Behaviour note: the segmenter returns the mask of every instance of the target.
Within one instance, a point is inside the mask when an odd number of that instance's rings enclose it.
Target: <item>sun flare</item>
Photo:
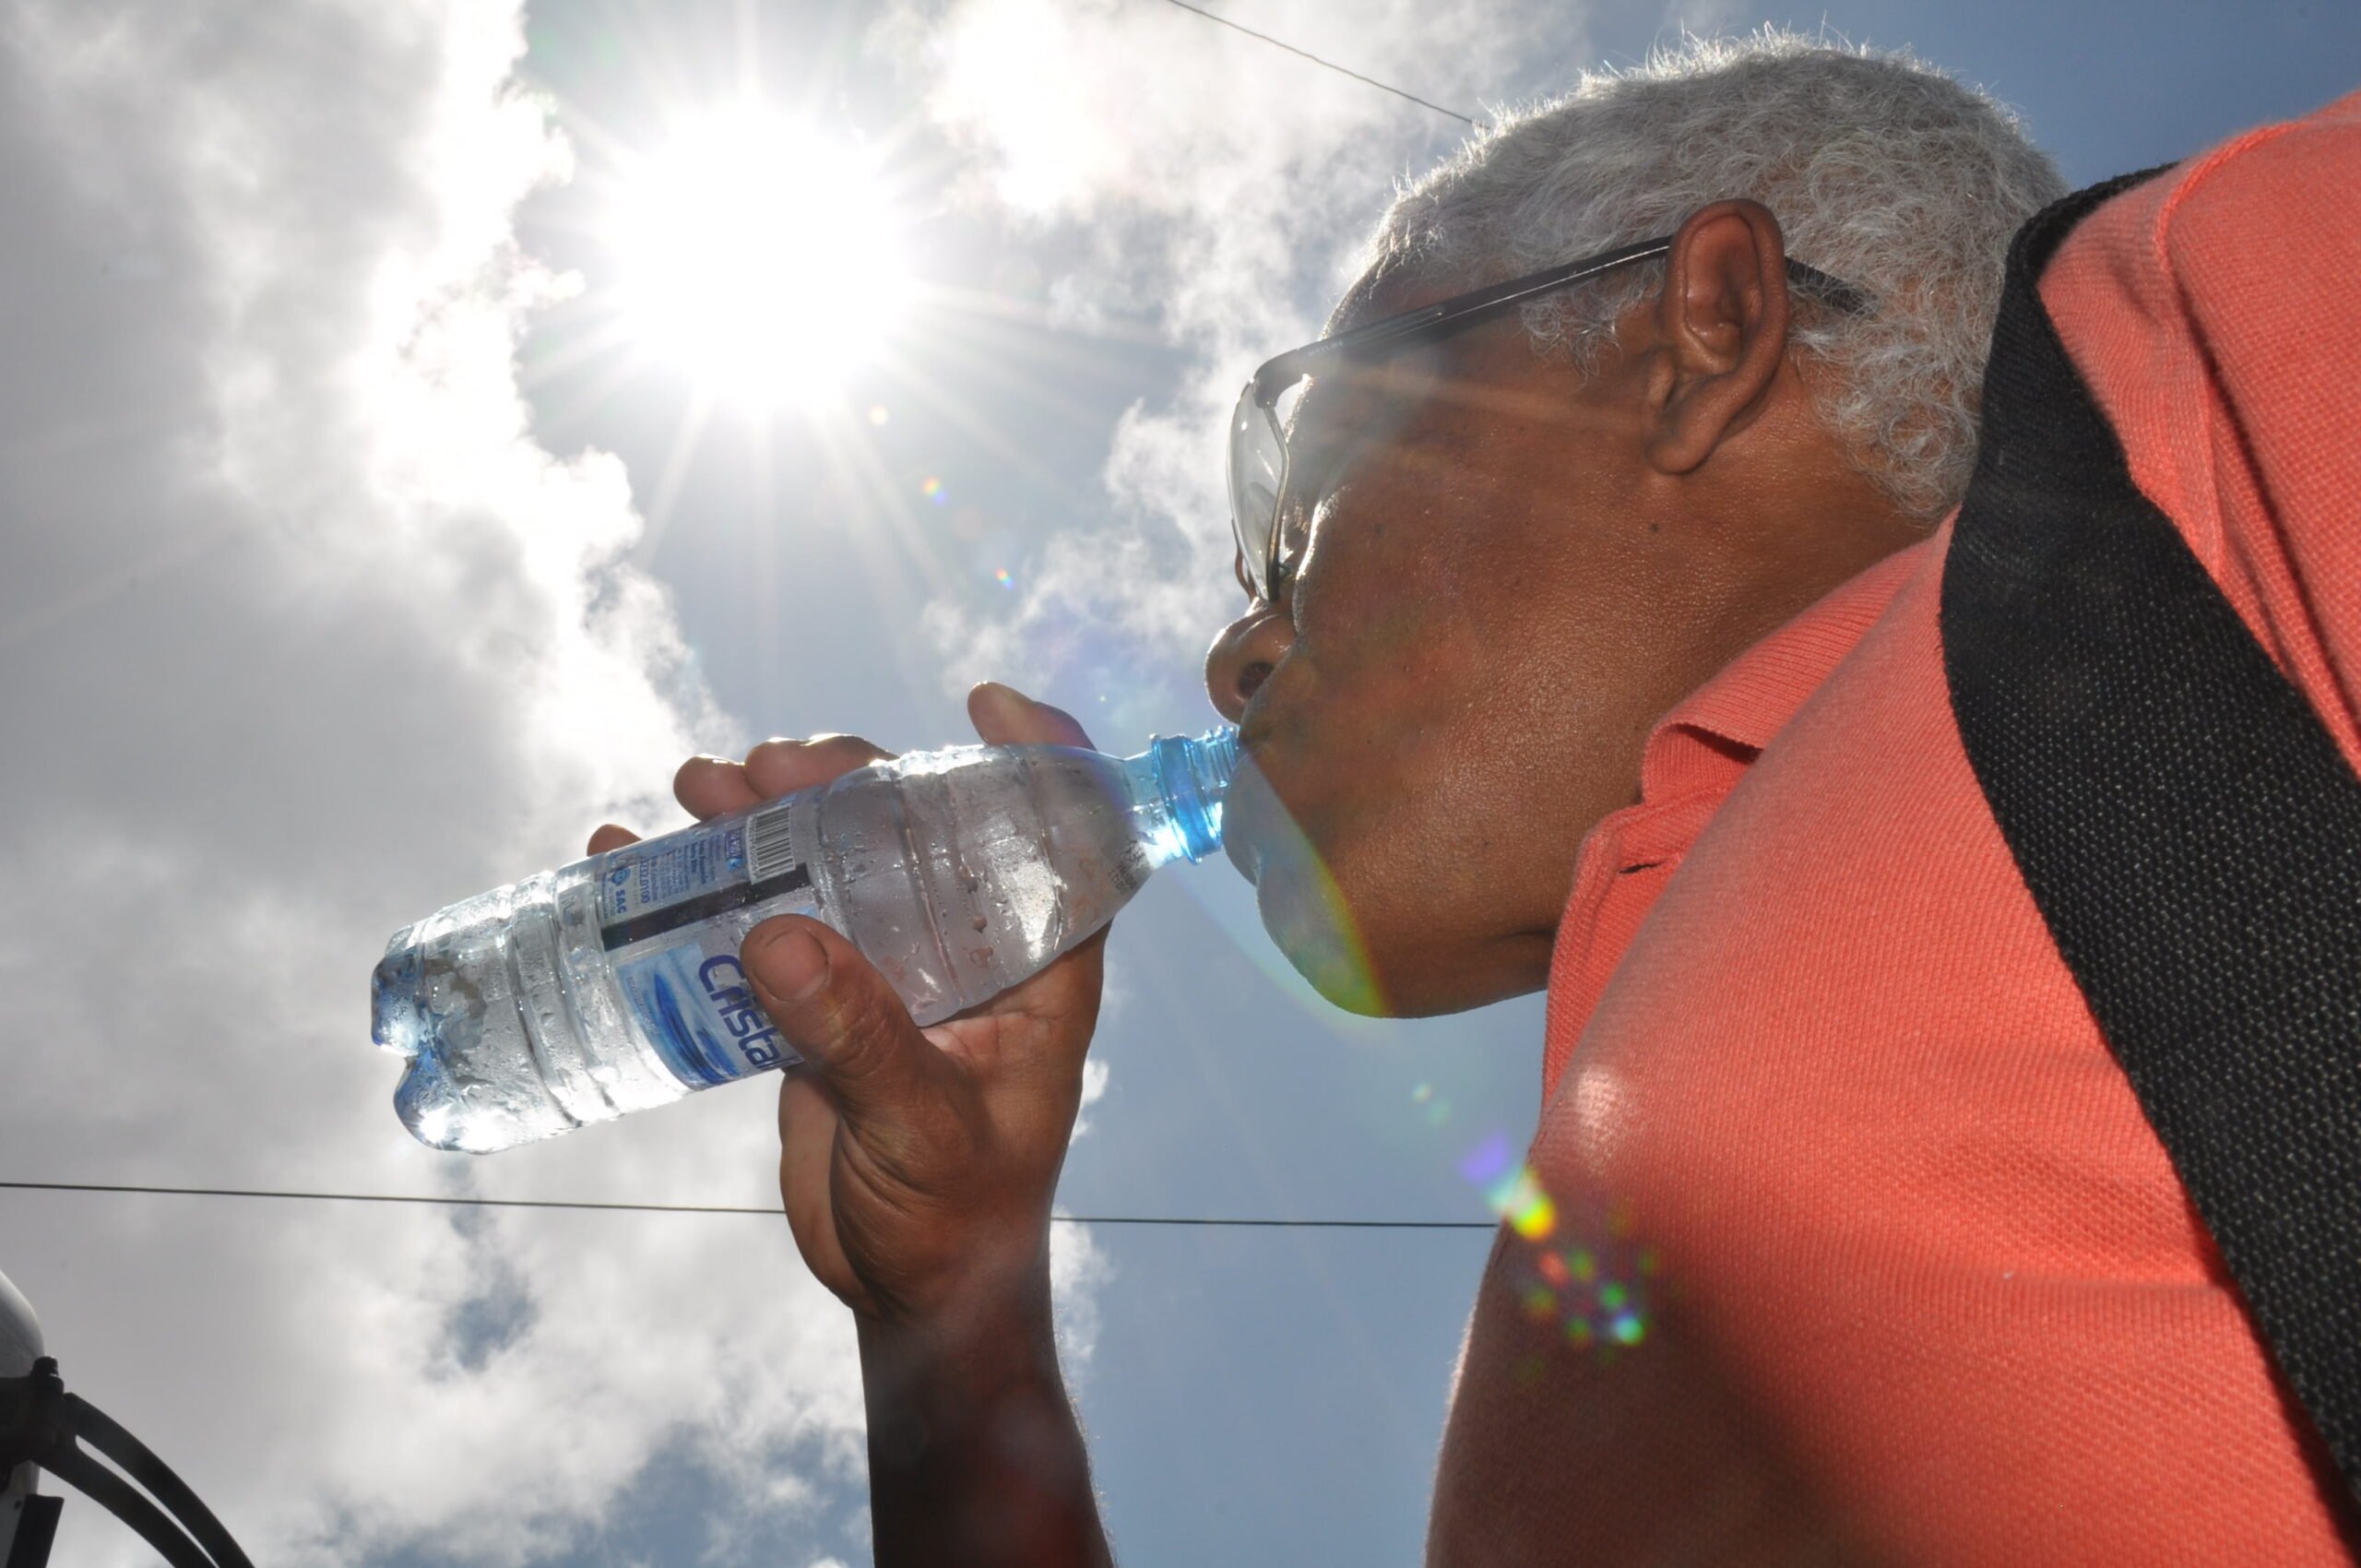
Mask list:
[[[709,397],[746,406],[811,405],[826,399],[884,347],[905,312],[909,293],[899,222],[875,159],[762,110],[730,110],[682,127],[662,149],[630,171],[613,215],[611,240],[620,266],[618,297],[631,339],[642,350],[678,365]]]

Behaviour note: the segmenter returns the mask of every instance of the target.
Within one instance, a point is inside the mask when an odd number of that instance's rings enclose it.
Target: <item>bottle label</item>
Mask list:
[[[820,914],[807,854],[817,799],[795,798],[746,818],[611,851],[601,867],[599,887],[600,936],[621,987],[643,1032],[682,1082],[700,1088],[797,1062],[753,996],[738,955],[745,934],[763,921],[782,913]]]

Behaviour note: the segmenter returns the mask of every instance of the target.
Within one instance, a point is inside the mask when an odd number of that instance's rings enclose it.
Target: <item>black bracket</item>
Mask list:
[[[251,1562],[212,1514],[179,1477],[138,1440],[99,1409],[64,1389],[54,1358],[37,1359],[29,1376],[0,1379],[0,1477],[28,1461],[74,1486],[129,1525],[174,1568],[252,1568]],[[81,1446],[84,1443],[113,1464],[112,1468]]]

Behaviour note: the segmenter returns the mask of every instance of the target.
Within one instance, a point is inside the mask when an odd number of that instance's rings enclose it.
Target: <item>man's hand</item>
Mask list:
[[[817,921],[793,916],[769,920],[748,935],[742,956],[755,994],[809,1067],[788,1074],[779,1102],[782,1198],[800,1249],[815,1276],[860,1314],[919,1323],[1022,1291],[1045,1266],[1049,1209],[1080,1100],[1083,1063],[1097,1017],[1102,980],[1103,931],[1030,979],[964,1015],[920,1031],[897,995],[848,939]],[[825,736],[805,741],[765,741],[739,764],[704,756],[686,763],[675,777],[675,797],[702,820],[825,783],[889,754],[855,736]],[[986,683],[970,694],[969,715],[988,743],[1091,743],[1075,719],[1003,686]],[[602,828],[590,841],[594,854],[631,841],[622,828]]]
[[[969,1012],[921,1031],[896,993],[846,938],[811,919],[779,916],[750,932],[741,955],[754,993],[807,1066],[789,1073],[780,1097],[781,1193],[797,1243],[812,1271],[857,1313],[869,1413],[872,1517],[878,1563],[1103,1564],[1109,1561],[1089,1483],[1086,1456],[1057,1368],[1050,1321],[1048,1234],[1050,1204],[1081,1099],[1082,1068],[1100,1003],[1105,930],[1038,974]],[[676,798],[700,819],[738,811],[827,781],[887,755],[865,740],[834,736],[757,745],[742,764],[694,758],[675,776]],[[989,683],[970,694],[969,715],[986,742],[1090,744],[1071,716]],[[591,837],[593,854],[632,841],[625,830],[607,826]]]

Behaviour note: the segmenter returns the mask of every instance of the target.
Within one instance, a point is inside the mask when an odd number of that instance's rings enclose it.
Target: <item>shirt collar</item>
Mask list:
[[[1642,801],[1659,805],[1707,789],[1726,790],[1783,728],[1874,623],[1941,533],[1898,552],[1851,578],[1745,651],[1676,706],[1654,728],[1642,756]]]
[[[1553,951],[1545,1035],[1544,1095],[1553,1095],[1593,1010],[1649,908],[1740,778],[1882,614],[1895,593],[1945,537],[1942,529],[1933,538],[1898,552],[1854,577],[1738,656],[1667,714],[1652,731],[1642,757],[1642,800],[1599,822],[1584,838]]]

